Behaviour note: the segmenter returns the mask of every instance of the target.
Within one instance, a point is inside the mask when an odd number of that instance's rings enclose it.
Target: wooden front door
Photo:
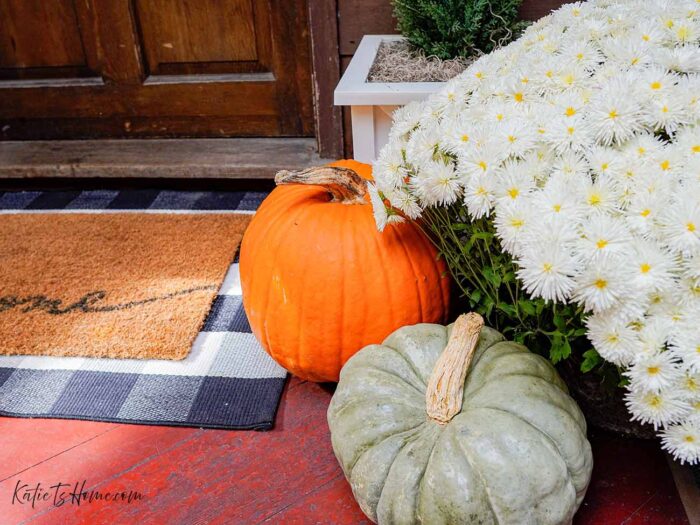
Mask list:
[[[0,139],[30,139],[128,137],[308,136],[314,134],[306,0],[0,0]]]

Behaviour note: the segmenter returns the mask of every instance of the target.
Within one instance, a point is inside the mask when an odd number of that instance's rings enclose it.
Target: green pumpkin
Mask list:
[[[327,414],[333,448],[362,510],[372,521],[382,524],[494,524],[541,525],[570,523],[586,492],[593,466],[584,417],[551,363],[519,344],[505,341],[500,332],[484,327],[479,315],[467,313],[450,326],[427,324],[404,327],[391,334],[382,344],[365,347],[345,364]]]

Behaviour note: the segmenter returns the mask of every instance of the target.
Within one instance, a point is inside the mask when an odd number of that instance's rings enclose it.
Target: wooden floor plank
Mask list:
[[[124,178],[145,177],[152,178],[271,179],[279,169],[299,169],[323,163],[316,151],[315,138],[239,138],[234,139],[106,140],[55,141],[0,141],[0,178],[31,178],[40,177],[85,178]]]
[[[87,478],[90,486],[101,490],[130,489],[143,492],[146,498],[143,502],[127,504],[101,502],[56,508],[46,505],[32,513],[7,504],[8,488],[0,485],[0,514],[8,523],[55,524],[94,524],[137,523],[141,525],[165,523],[184,524],[334,523],[339,525],[369,523],[358,507],[333,455],[325,415],[332,392],[328,387],[292,379],[286,386],[275,429],[268,432],[249,432],[118,425],[115,430],[48,460],[23,473],[34,481],[57,476],[73,480]],[[687,521],[668,467],[657,443],[626,440],[594,431],[591,437],[595,460],[594,475],[586,498],[573,525],[687,525]],[[71,432],[69,427],[83,422],[53,422],[56,433]],[[29,427],[15,427],[12,440],[22,441],[29,432]]]
[[[137,425],[115,425],[115,428],[58,455],[48,459],[0,483],[0,495],[13,495],[18,483],[33,486],[40,482],[45,489],[58,482],[71,485],[86,479],[86,488],[90,489],[96,484],[96,480],[110,483],[110,489],[128,489],[110,481],[124,475],[144,462],[166,453],[173,448],[203,431],[199,429],[168,427],[153,427]],[[34,509],[29,505],[13,504],[11,497],[0,497],[0,516],[10,516],[18,522],[31,518],[53,520],[47,515],[56,510],[48,504],[40,503]],[[69,421],[54,421],[62,425],[54,425],[56,434],[60,434],[65,428],[83,422]]]
[[[56,458],[61,454],[116,428],[116,424],[84,421],[69,422],[64,421],[40,419],[8,418],[2,417],[0,421],[0,452],[2,456],[0,463],[0,482],[12,477],[50,459]]]
[[[687,525],[688,521],[678,494],[675,488],[669,467],[657,441],[653,440],[646,441],[625,439],[593,430],[590,437],[593,449],[594,465],[593,476],[585,499],[574,521],[574,525],[634,525],[638,524],[679,525]]]

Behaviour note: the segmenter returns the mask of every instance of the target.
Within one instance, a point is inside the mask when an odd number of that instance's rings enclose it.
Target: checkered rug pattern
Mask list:
[[[41,417],[210,428],[266,430],[272,427],[287,373],[267,355],[252,334],[242,304],[237,255],[224,280],[203,327],[196,339],[188,357],[181,361],[28,356],[0,356],[0,415],[20,417]],[[159,213],[253,213],[267,194],[259,192],[212,192],[141,190],[100,190],[92,191],[0,192],[0,229],[4,213],[123,213],[136,212]]]

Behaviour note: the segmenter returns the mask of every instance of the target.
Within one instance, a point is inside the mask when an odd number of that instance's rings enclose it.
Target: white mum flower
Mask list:
[[[650,99],[645,107],[643,111],[642,118],[646,125],[655,130],[662,130],[669,134],[675,133],[679,126],[691,122],[693,116],[684,98],[684,93],[679,90],[672,89],[665,93],[661,93],[656,97]]]
[[[422,173],[411,178],[410,185],[415,188],[415,192],[419,196],[419,200],[427,206],[444,205],[448,205],[456,201],[460,195],[461,191],[461,186],[456,173],[452,164],[446,164],[443,162],[431,162],[423,166]]]
[[[666,242],[675,252],[688,256],[700,254],[700,201],[696,195],[681,195],[675,203],[663,210],[659,219]]]
[[[587,122],[595,138],[602,144],[607,145],[625,142],[644,129],[642,107],[630,94],[634,87],[630,80],[616,78],[612,80],[593,96],[587,113],[588,117]]]
[[[675,355],[669,352],[661,352],[663,353],[641,355],[634,363],[625,374],[635,384],[637,388],[647,392],[658,392],[679,383],[685,374],[680,367],[676,359]]]
[[[587,213],[592,215],[599,214],[610,214],[619,210],[620,195],[612,179],[600,177],[594,182],[587,181],[583,196],[582,205]]]
[[[582,224],[581,234],[581,238],[577,244],[577,250],[581,255],[585,261],[591,261],[599,258],[627,254],[630,250],[630,242],[632,238],[627,228],[622,220],[608,215],[599,214],[593,216]]]
[[[604,314],[594,314],[587,319],[588,337],[596,349],[603,358],[619,366],[625,366],[631,363],[635,356],[638,348],[638,341],[637,332],[633,325],[603,313]]]
[[[536,133],[531,123],[523,119],[515,119],[515,118],[494,126],[495,137],[494,141],[505,154],[507,156],[521,157],[535,146],[537,138]]]
[[[672,345],[671,351],[682,360],[684,364],[687,368],[695,373],[700,373],[700,334],[695,326],[691,328],[682,329]]]
[[[536,251],[527,251],[518,260],[518,268],[517,275],[522,281],[526,291],[535,297],[540,297],[546,300],[563,301],[569,296],[575,285],[574,277],[577,273],[579,264],[571,252],[558,243],[551,243]]]
[[[461,174],[469,176],[488,175],[492,175],[500,165],[504,158],[504,152],[493,142],[488,142],[480,146],[474,146],[470,147],[462,154],[458,158],[459,165],[458,170]]]
[[[400,147],[388,147],[382,149],[378,158],[373,167],[373,172],[380,175],[377,181],[382,184],[382,188],[398,187],[402,185],[407,174],[407,171],[404,164],[403,151]]]
[[[575,115],[570,118],[562,118],[552,121],[545,130],[544,137],[547,143],[555,149],[558,154],[566,153],[571,151],[576,152],[581,152],[590,146],[593,139],[591,130],[582,116]]]
[[[688,463],[692,465],[697,465],[700,461],[700,422],[689,422],[670,426],[663,431],[661,435],[662,439],[662,448],[670,452],[673,456],[675,460],[679,460],[681,464]]]
[[[572,295],[574,299],[583,304],[586,310],[598,313],[612,307],[632,291],[629,275],[618,259],[611,257],[604,257],[587,266],[576,280],[576,285]]]
[[[638,239],[633,244],[631,253],[628,258],[635,283],[640,290],[649,291],[661,291],[670,289],[673,285],[675,260],[673,256],[663,249],[659,248],[657,244],[649,241]]]
[[[649,423],[653,425],[655,429],[681,421],[690,412],[691,407],[687,400],[682,396],[672,390],[659,392],[650,392],[642,390],[631,390],[626,396],[626,403],[630,411],[633,415],[632,420],[638,420],[643,423]]]
[[[519,161],[512,160],[508,160],[498,169],[494,177],[496,180],[496,195],[498,199],[509,201],[515,200],[521,198],[535,188],[535,180],[523,167],[524,163]]]
[[[518,249],[519,245],[519,241],[522,237],[526,227],[533,218],[534,211],[529,203],[523,199],[507,202],[503,201],[498,207],[498,211],[494,222],[497,233],[505,250],[512,253]]]
[[[388,223],[388,219],[389,217],[387,208],[375,184],[369,183],[367,187],[373,209],[374,218],[379,232],[383,231]]]

